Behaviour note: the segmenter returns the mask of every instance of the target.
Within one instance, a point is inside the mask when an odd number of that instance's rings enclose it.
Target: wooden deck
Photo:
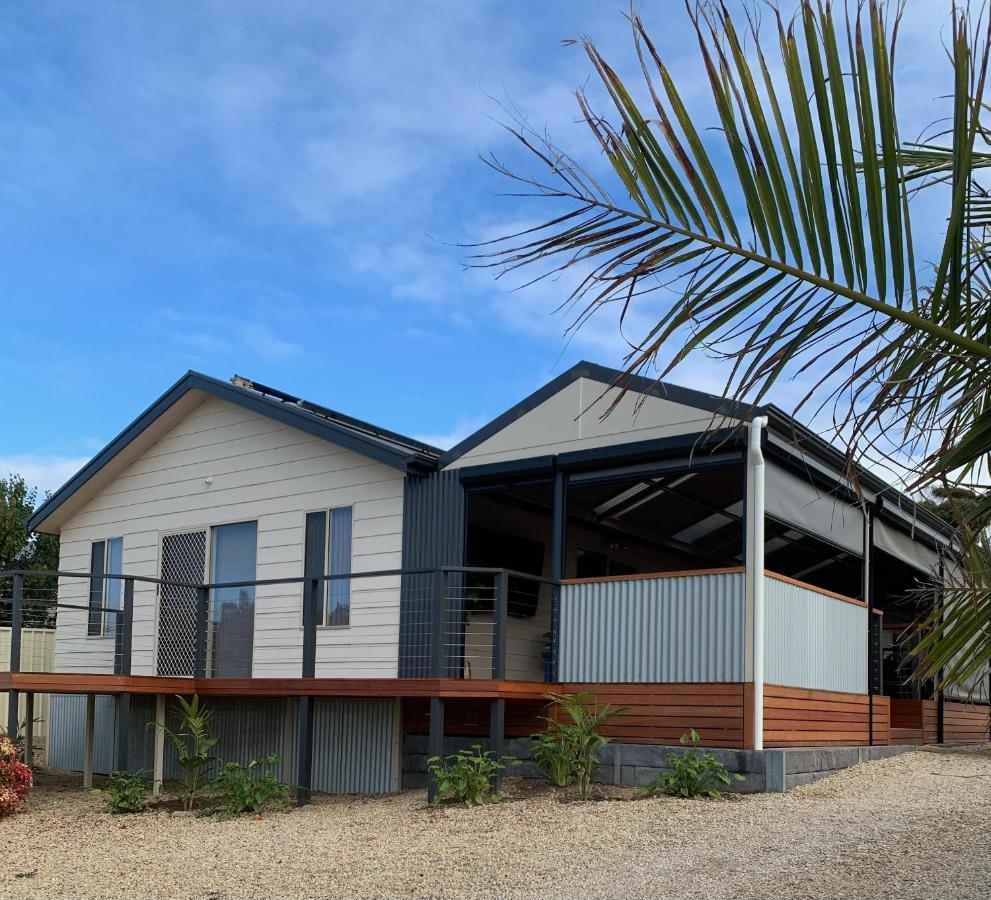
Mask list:
[[[178,694],[210,696],[279,697],[310,696],[355,697],[432,697],[478,699],[522,699],[539,700],[556,686],[542,682],[482,679],[412,678],[210,678],[202,679],[133,675],[0,672],[0,691],[11,690],[34,693],[135,694]]]

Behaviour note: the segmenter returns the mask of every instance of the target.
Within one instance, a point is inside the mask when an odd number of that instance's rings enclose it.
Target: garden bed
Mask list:
[[[109,816],[102,798],[79,789],[78,778],[43,775],[21,811],[0,822],[4,864],[0,869],[0,894],[6,898],[53,897],[203,898],[348,896],[457,897],[738,897],[985,897],[991,895],[991,751],[986,747],[917,752],[857,766],[788,794],[746,795],[723,801],[687,801],[661,797],[631,802],[571,802],[569,794],[530,780],[507,778],[505,803],[468,809],[454,806],[428,807],[421,790],[380,797],[317,797],[310,807],[229,819],[155,811],[133,816]],[[632,795],[627,788],[602,787],[601,795],[619,801]]]

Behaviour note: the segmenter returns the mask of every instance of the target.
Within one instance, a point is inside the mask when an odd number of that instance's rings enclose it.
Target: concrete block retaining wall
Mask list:
[[[784,791],[814,781],[861,762],[883,758],[916,749],[910,746],[876,746],[872,747],[796,748],[763,751],[712,749],[729,772],[741,775],[743,780],[734,782],[728,790],[738,792]],[[669,755],[683,752],[680,746],[629,744],[610,743],[600,754],[601,764],[594,779],[601,783],[631,786],[644,786],[663,771],[670,771],[667,761]],[[425,786],[429,739],[424,735],[405,735],[403,747],[403,787],[412,788]],[[543,777],[530,760],[529,741],[525,739],[506,739],[504,755],[520,760],[522,764],[510,770],[510,774],[526,777]],[[476,743],[487,749],[486,739],[448,736],[445,740],[445,755],[469,748]]]

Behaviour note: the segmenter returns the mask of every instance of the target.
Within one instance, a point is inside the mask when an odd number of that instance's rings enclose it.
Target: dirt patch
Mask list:
[[[382,797],[319,797],[309,808],[228,820],[156,811],[134,816],[108,816],[103,799],[80,790],[77,779],[42,778],[22,811],[0,822],[0,897],[214,898],[311,897],[590,897],[713,898],[757,897],[986,898],[991,893],[991,750],[986,747],[917,752],[857,766],[785,795],[739,795],[728,801],[685,801],[662,797],[632,802],[560,802],[561,792],[533,782],[507,779],[506,803],[470,809],[428,806],[421,791]],[[618,800],[628,798],[630,791],[608,788],[601,795]]]

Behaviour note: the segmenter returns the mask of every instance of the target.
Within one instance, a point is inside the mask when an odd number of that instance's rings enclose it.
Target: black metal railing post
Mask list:
[[[553,491],[552,530],[551,550],[552,578],[555,583],[552,590],[550,625],[551,681],[556,681],[558,676],[558,657],[560,622],[561,582],[566,576],[567,542],[567,521],[568,475],[559,469],[555,474]]]
[[[489,749],[497,760],[504,756],[505,742],[505,698],[497,698],[490,701],[490,744]],[[497,794],[501,792],[503,770],[497,770],[493,773],[492,782],[493,791]]]
[[[134,578],[124,579],[122,608],[115,614],[116,620],[116,651],[115,674],[131,675],[133,631]]]
[[[194,669],[194,678],[207,678],[207,661],[209,588],[205,586],[196,587]]]
[[[315,696],[304,695],[297,698],[297,744],[296,805],[302,806],[310,803],[312,791],[313,743],[315,704]],[[311,578],[303,584],[302,621],[303,635],[301,673],[303,678],[315,678],[316,636],[320,606],[320,595],[323,583],[319,578]]]
[[[318,622],[319,594],[322,583],[320,579],[312,578],[304,586],[302,617],[303,638],[301,675],[305,678],[315,678],[316,638],[316,630]]]
[[[507,644],[508,632],[507,624],[508,616],[509,577],[507,571],[503,570],[496,575],[495,594],[493,604],[493,619],[492,678],[497,679],[504,679],[506,675]]]
[[[13,674],[20,671],[21,653],[21,632],[23,616],[23,574],[13,574],[11,617],[10,651],[9,672]],[[8,693],[7,734],[14,740],[19,730],[19,691],[11,688]]]
[[[444,613],[447,572],[442,568],[436,570],[433,574],[433,582],[431,596],[431,615],[430,619],[431,631],[431,658],[430,673],[433,678],[442,677],[445,673],[446,654],[444,646],[445,630]]]
[[[311,801],[312,785],[313,738],[315,697],[304,694],[297,699],[297,752],[296,803],[299,807],[307,804]]]
[[[444,753],[444,733],[445,729],[444,718],[444,700],[439,696],[430,696],[429,717],[428,758],[443,757]],[[436,777],[428,774],[427,783],[427,796],[428,802],[433,803],[438,795],[439,787]]]

